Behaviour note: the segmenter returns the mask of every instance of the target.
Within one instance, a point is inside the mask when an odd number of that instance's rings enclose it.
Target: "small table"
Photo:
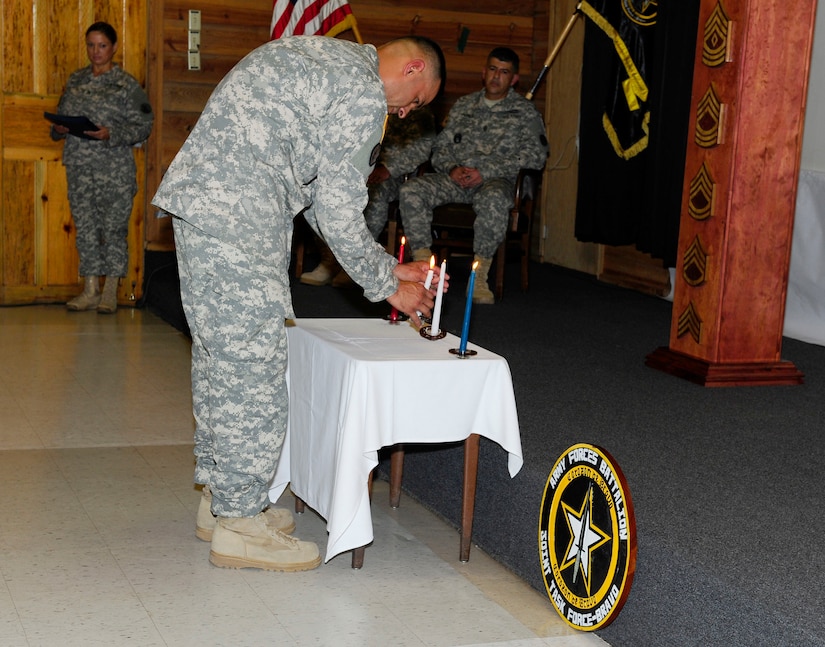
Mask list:
[[[340,553],[362,548],[373,540],[368,480],[378,461],[378,449],[402,443],[441,443],[465,441],[465,473],[462,512],[461,560],[469,559],[479,434],[496,442],[508,452],[508,468],[512,478],[524,464],[510,369],[505,358],[468,343],[478,354],[464,360],[449,352],[461,341],[449,332],[443,340],[425,340],[408,322],[392,324],[385,320],[361,319],[298,319],[288,325],[290,413],[288,433],[270,491],[270,499],[276,501],[289,483],[294,494],[327,520],[328,540],[325,563]]]

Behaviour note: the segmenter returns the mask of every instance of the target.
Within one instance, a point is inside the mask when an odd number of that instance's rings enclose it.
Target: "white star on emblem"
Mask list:
[[[591,552],[609,539],[608,535],[592,524],[592,482],[586,496],[578,513],[565,504],[563,505],[571,535],[571,541],[565,559],[567,567],[573,562],[574,569],[573,582],[577,580],[579,569],[582,573],[586,585],[589,591],[589,581]]]

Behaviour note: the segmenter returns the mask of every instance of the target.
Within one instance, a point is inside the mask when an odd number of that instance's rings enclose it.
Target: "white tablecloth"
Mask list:
[[[448,352],[459,345],[458,338],[450,334],[438,341],[425,340],[407,323],[392,325],[383,320],[359,319],[299,319],[288,330],[290,407],[288,439],[270,490],[270,497],[274,502],[290,482],[292,491],[327,520],[329,534],[325,562],[343,552],[366,545],[374,539],[367,485],[368,475],[377,464],[378,449],[398,443],[437,443],[461,441],[473,433],[492,439],[508,451],[508,466],[511,478],[520,470],[523,460],[516,408],[509,365],[503,357],[468,343],[479,355],[463,360]]]

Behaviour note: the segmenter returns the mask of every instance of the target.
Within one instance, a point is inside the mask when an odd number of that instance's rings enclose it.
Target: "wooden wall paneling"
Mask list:
[[[28,286],[35,284],[34,249],[35,241],[33,235],[28,235],[31,225],[26,220],[34,211],[34,191],[24,192],[4,191],[2,203],[3,213],[9,215],[3,219],[2,238],[0,247],[3,251],[1,272],[3,280],[0,290],[5,290],[7,286],[21,285]],[[11,186],[34,187],[34,165],[16,160],[2,160],[2,179]]]
[[[550,3],[542,0],[537,0],[534,4],[532,48],[529,75],[523,72],[517,89],[526,94],[531,88],[537,75],[540,71],[547,56],[554,43],[550,41]],[[547,80],[545,79],[535,92],[532,100],[542,114],[544,114],[547,92]]]
[[[33,41],[33,19],[32,2],[25,0],[3,0],[3,48],[2,87],[4,94],[11,93],[32,91],[34,60],[25,54]]]
[[[119,300],[134,303],[142,296],[144,266],[145,224],[149,208],[146,185],[146,142],[134,150],[137,172],[137,191],[133,203],[133,208],[128,235],[129,255],[129,266],[126,277],[122,280],[119,289]],[[123,67],[133,75],[142,86],[146,87],[147,67],[148,27],[147,21],[148,9],[145,0],[141,2],[122,2],[122,28],[119,32],[120,47],[118,52],[123,58]]]
[[[5,94],[3,101],[4,126],[3,139],[4,158],[22,160],[59,159],[63,147],[50,138],[48,122],[43,118],[43,112],[56,110],[57,97],[18,93],[20,94]]]
[[[414,2],[407,0],[359,0],[355,3],[349,0],[360,26],[360,14],[356,14],[356,7],[367,6],[373,7],[369,11],[381,11],[388,7],[409,7],[423,9],[443,9],[447,7],[453,12],[464,13],[482,13],[506,16],[507,15],[533,17],[535,10],[535,0],[511,0],[504,2],[497,0],[450,0],[446,2],[442,0],[418,0]],[[370,42],[366,35],[362,33],[365,41]]]
[[[77,273],[76,269],[79,263],[75,242],[75,230],[70,211],[64,201],[49,199],[49,196],[66,196],[68,190],[65,173],[61,162],[57,160],[48,162],[37,162],[34,167],[42,173],[44,181],[35,196],[35,215],[42,219],[42,229],[45,242],[42,256],[45,260],[42,282],[48,285],[71,285],[76,281]],[[75,296],[73,292],[66,297]]]
[[[10,93],[19,92],[30,86],[33,75],[33,61],[24,55],[27,43],[31,43],[33,39],[33,16],[31,3],[24,0],[3,0],[1,13],[3,45],[0,66],[0,85],[3,91],[0,109],[0,153],[4,153],[3,142],[5,138],[7,118],[6,109],[6,98]],[[19,243],[24,237],[13,222],[7,221],[5,214],[13,209],[17,192],[7,189],[22,183],[19,177],[20,165],[13,161],[7,161],[4,154],[0,157],[0,304],[5,302],[6,286],[29,278],[17,259],[15,251],[20,249]]]
[[[55,103],[61,93],[70,74],[77,69],[88,64],[85,47],[85,28],[94,21],[84,22],[89,15],[87,0],[81,2],[69,0],[34,0],[35,10],[35,18],[33,50],[31,54],[35,64],[35,86],[30,90],[42,94],[55,95]]]
[[[2,281],[0,296],[4,302],[9,292],[22,285],[27,290],[34,284],[35,276],[34,254],[35,242],[32,217],[34,209],[34,168],[32,163],[18,159],[8,154],[7,145],[26,141],[26,134],[38,137],[37,127],[45,124],[40,113],[36,122],[28,117],[30,110],[16,102],[16,97],[29,96],[35,90],[37,76],[35,60],[32,54],[35,50],[35,28],[37,3],[3,0],[3,48],[2,75],[3,99],[0,108],[0,129],[2,133],[2,163],[0,167],[0,186],[2,190],[2,213],[0,219],[0,245]]]
[[[6,160],[4,178],[3,224],[7,232],[4,259],[4,285],[17,287],[9,293],[10,302],[47,301],[72,296],[76,290],[77,274],[77,255],[74,243],[74,229],[68,204],[65,174],[60,158],[61,147],[48,136],[48,127],[42,116],[44,111],[52,111],[56,108],[55,97],[19,94],[7,98],[4,103],[4,156]]]
[[[245,25],[256,28],[260,27],[264,29],[264,40],[268,39],[270,22],[272,13],[272,0],[234,0],[230,3],[220,0],[166,0],[163,4],[163,13],[168,17],[176,17],[180,20],[185,20],[190,9],[197,9],[201,11],[202,25]]]
[[[547,75],[545,83],[547,92],[545,116],[550,144],[550,154],[544,176],[539,247],[541,260],[596,275],[600,269],[602,250],[600,245],[578,242],[574,235],[578,178],[578,128],[581,86],[581,72],[584,38],[584,19],[579,17]],[[574,0],[565,0],[552,5],[550,13],[550,48],[554,46],[577,6]]]
[[[214,88],[212,85],[192,85],[181,83],[174,83],[170,82],[165,84],[162,98],[164,109],[164,113],[193,113],[199,115],[205,106]]]

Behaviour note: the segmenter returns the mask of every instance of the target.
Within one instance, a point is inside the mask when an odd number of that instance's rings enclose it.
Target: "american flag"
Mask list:
[[[287,36],[300,35],[317,35],[334,36],[349,29],[355,29],[355,20],[350,7],[346,0],[273,0],[273,13],[271,27],[271,38],[275,39]]]

